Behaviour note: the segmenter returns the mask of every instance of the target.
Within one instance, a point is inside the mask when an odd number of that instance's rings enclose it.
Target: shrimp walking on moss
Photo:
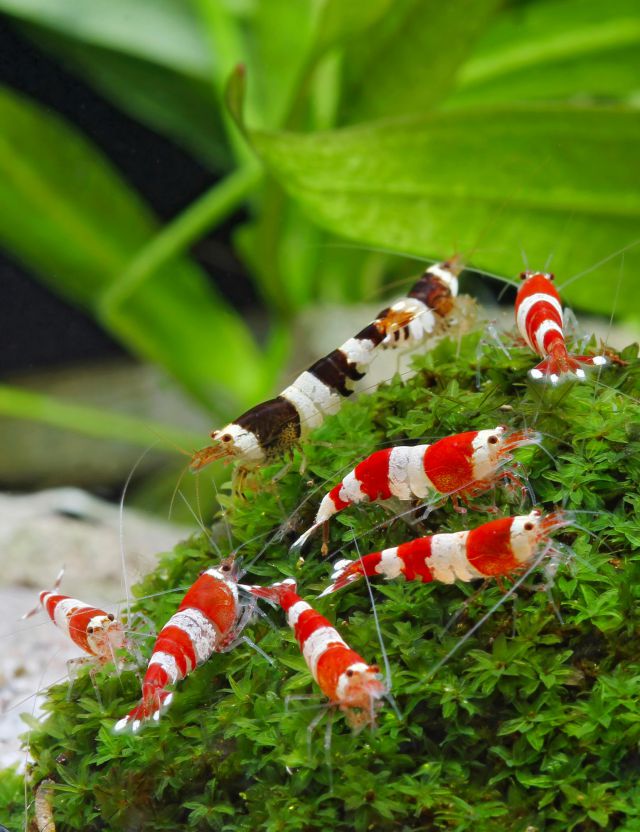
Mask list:
[[[322,526],[324,531],[323,554],[328,552],[328,523],[331,517],[353,504],[388,500],[394,497],[401,500],[423,499],[429,497],[451,497],[457,511],[463,513],[467,510],[459,504],[459,500],[465,501],[492,488],[501,475],[517,481],[517,474],[503,470],[505,465],[512,460],[511,452],[520,447],[541,442],[541,435],[531,430],[510,430],[505,426],[497,426],[491,429],[467,432],[446,437],[430,445],[396,446],[375,452],[361,462],[322,499],[313,524],[293,545],[293,549],[300,549],[315,530]]]
[[[64,573],[64,569],[59,573],[52,589],[40,592],[39,604],[23,616],[24,620],[36,614],[40,608],[44,609],[55,625],[72,639],[88,656],[71,661],[75,664],[93,663],[101,666],[111,661],[117,662],[117,651],[128,646],[122,623],[113,614],[74,598],[63,595],[58,592]]]
[[[514,575],[527,568],[536,557],[541,548],[548,545],[548,538],[551,533],[572,523],[572,513],[560,510],[545,516],[536,508],[528,514],[497,519],[468,531],[435,534],[362,556],[355,560],[342,560],[335,563],[331,584],[322,592],[320,597],[330,594],[364,577],[382,576],[388,581],[402,576],[408,581],[453,583],[457,580],[468,582],[475,580]]]
[[[223,560],[218,567],[205,570],[187,592],[177,610],[158,634],[142,685],[142,701],[115,725],[115,729],[118,733],[130,727],[135,734],[147,720],[159,721],[161,714],[171,703],[174,695],[167,688],[181,680],[211,657],[213,653],[227,650],[233,645],[251,616],[252,606],[239,600],[235,560],[231,557]]]
[[[191,463],[192,471],[198,471],[216,459],[239,462],[235,486],[239,492],[249,472],[284,453],[322,423],[326,417],[338,412],[344,399],[354,394],[354,385],[365,377],[380,348],[414,347],[428,336],[444,333],[452,321],[458,289],[458,276],[463,267],[460,258],[455,256],[449,260],[429,267],[405,296],[379,313],[375,320],[339,347],[317,361],[300,375],[277,397],[255,406],[227,425],[211,433],[212,444],[195,453]]]
[[[381,700],[388,692],[377,665],[370,665],[357,653],[349,647],[329,621],[316,611],[297,594],[295,579],[287,579],[270,587],[248,586],[242,587],[253,595],[279,605],[287,616],[287,622],[293,631],[312,676],[331,704],[343,712],[356,733],[368,725],[374,726],[376,715],[382,704]]]
[[[563,313],[560,296],[552,283],[554,275],[550,273],[534,272],[527,271],[520,275],[523,282],[518,292],[515,303],[515,311],[518,330],[530,348],[545,360],[529,371],[529,376],[536,381],[545,381],[554,385],[569,379],[582,380],[586,378],[585,368],[601,367],[608,362],[604,355],[589,356],[568,354],[563,328]]]

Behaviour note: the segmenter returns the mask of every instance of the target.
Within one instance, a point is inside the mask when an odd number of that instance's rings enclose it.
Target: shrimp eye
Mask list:
[[[87,633],[89,634],[93,634],[94,630],[94,628],[92,627],[88,627],[87,629]]]
[[[520,272],[519,278],[522,280],[526,280],[528,276],[528,273],[526,272],[522,272],[521,274]]]
[[[354,675],[354,671],[350,669],[349,668],[346,672],[346,674],[348,677],[352,677]]]
[[[487,440],[489,444],[495,444],[499,441],[497,436],[493,435],[492,435]]]
[[[551,281],[554,281],[555,279],[555,274],[551,273],[549,273],[545,276]]]
[[[107,617],[109,620],[110,621],[114,621],[115,617],[115,615],[113,614],[108,614]]]
[[[370,666],[370,670],[374,673],[379,673],[380,668],[379,667],[377,664],[375,665]]]
[[[231,434],[227,433],[220,437],[220,441],[226,442],[230,442],[233,438]]]
[[[534,524],[530,522],[526,522],[523,527],[525,531],[532,531],[534,528]]]
[[[225,572],[229,572],[231,568],[230,565],[226,564],[225,564],[220,568]]]

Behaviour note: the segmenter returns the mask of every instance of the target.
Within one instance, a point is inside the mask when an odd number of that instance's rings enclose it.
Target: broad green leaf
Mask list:
[[[552,99],[568,97],[628,97],[640,90],[640,8],[634,0],[613,0],[605,4],[595,0],[554,0],[519,5],[496,17],[460,73],[458,87],[451,101],[456,104],[493,102],[524,99]]]
[[[460,250],[479,267],[514,278],[523,269],[523,254],[532,268],[543,268],[551,257],[559,284],[638,239],[640,200],[631,171],[637,170],[637,149],[640,138],[640,112],[547,105],[530,105],[449,112],[314,135],[254,132],[252,141],[270,170],[322,226],[360,242],[421,256],[441,258]],[[640,285],[635,276],[640,264],[640,246],[629,248],[621,272],[620,259],[613,258],[587,278],[574,281],[564,294],[567,300],[598,311],[632,315],[640,300]],[[616,286],[621,300],[616,306]]]
[[[249,64],[251,83],[255,86],[254,99],[260,104],[261,124],[268,127],[281,126],[288,115],[304,73],[307,57],[312,47],[312,26],[311,3],[307,0],[299,0],[293,3],[288,0],[261,0],[256,6],[252,24],[251,35],[247,40],[247,50],[251,56]]]
[[[389,12],[351,43],[345,51],[345,86],[343,98],[343,112],[346,120],[354,122],[391,116],[425,112],[443,99],[454,82],[457,71],[491,18],[498,4],[498,0],[460,0],[449,3],[438,0],[396,0]]]
[[[380,19],[392,8],[393,0],[372,0],[365,4],[343,2],[345,0],[322,0],[317,16],[314,52],[318,54],[365,30]]]
[[[48,395],[6,385],[0,385],[0,416],[25,419],[67,430],[72,430],[96,438],[124,442],[146,448],[152,443],[166,451],[176,453],[179,447],[197,447],[201,441],[201,437],[194,433],[114,411],[106,411],[98,408],[65,401]]]
[[[123,110],[140,121],[169,136],[215,169],[227,168],[229,156],[217,99],[211,81],[187,76],[171,68],[126,54],[97,46],[87,47],[82,43],[33,26],[22,26],[23,31],[41,48],[55,55],[63,65],[80,75]]]
[[[183,0],[76,0],[0,0],[0,10],[21,20],[36,24],[87,44],[104,47],[170,67],[188,75],[206,80],[211,76],[213,69],[208,48],[189,3]]]
[[[4,89],[0,93],[0,241],[56,291],[95,313],[105,292],[136,253],[152,239],[157,227],[150,213],[107,161],[71,127],[27,100]],[[253,401],[265,384],[261,358],[244,322],[225,305],[195,266],[183,258],[168,262],[105,321],[113,333],[133,351],[162,365],[201,401],[218,412]]]

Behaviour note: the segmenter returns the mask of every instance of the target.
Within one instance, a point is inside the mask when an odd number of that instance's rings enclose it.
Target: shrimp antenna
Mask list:
[[[427,678],[434,676],[437,671],[449,661],[449,660],[466,642],[515,592],[526,579],[539,565],[548,553],[550,546],[546,546],[541,553],[524,573],[500,599],[481,618],[454,646],[451,650],[428,671],[426,675]]]
[[[221,513],[221,519],[223,523],[227,536],[229,544],[230,549],[233,550],[233,542],[231,530],[225,513],[223,510]],[[212,477],[211,481],[215,492],[217,501],[221,506],[219,499],[219,490],[215,478]]]
[[[564,290],[569,285],[585,275],[590,273],[616,257],[632,249],[640,243],[640,238],[637,239],[599,261],[595,264],[575,275],[567,279],[558,289],[560,291]]]
[[[388,691],[390,691],[392,686],[392,681],[391,670],[387,652],[384,643],[377,608],[369,579],[367,576],[362,554],[355,538],[355,528],[349,523],[354,533],[354,541],[356,549],[362,568],[363,574],[367,587],[372,607],[373,616],[382,654]],[[389,700],[399,720],[402,721],[402,715],[392,697]]]
[[[151,450],[157,446],[158,440],[146,448],[138,458],[129,472],[123,487],[119,504],[119,543],[121,562],[123,590],[125,597],[127,621],[130,617],[130,609],[131,605],[126,565],[126,557],[124,533],[124,512],[125,500],[128,488],[136,471],[147,455]]]
[[[206,536],[218,556],[222,557],[220,550],[212,536],[211,532],[204,524],[201,518],[196,513],[184,494],[181,489],[178,489],[177,493],[181,498],[201,530]]]

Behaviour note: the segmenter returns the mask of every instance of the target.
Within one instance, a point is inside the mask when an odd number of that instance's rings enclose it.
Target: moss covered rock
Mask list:
[[[540,504],[584,510],[578,525],[560,535],[575,553],[559,570],[550,593],[541,590],[542,573],[532,574],[436,672],[432,670],[503,596],[500,587],[488,584],[464,609],[462,604],[479,586],[375,583],[373,591],[401,719],[386,705],[376,730],[353,737],[340,714],[333,719],[329,765],[321,728],[309,740],[307,728],[320,702],[286,697],[317,693],[292,635],[278,612],[269,613],[276,627],[259,618],[246,632],[276,661],[273,665],[244,645],[212,659],[178,686],[173,706],[160,721],[135,736],[113,734],[113,724],[139,699],[140,681],[133,672],[99,674],[100,703],[87,675],[49,692],[46,718],[32,725],[28,739],[34,760],[28,793],[45,777],[55,780],[54,813],[59,831],[188,830],[460,830],[553,830],[640,829],[639,751],[640,499],[640,364],[635,347],[624,351],[625,366],[615,365],[587,383],[552,389],[531,386],[524,378],[535,357],[514,346],[509,357],[488,345],[477,356],[477,333],[416,358],[417,375],[406,383],[398,377],[376,393],[349,404],[317,431],[276,486],[272,482],[279,465],[260,472],[261,487],[244,503],[222,495],[233,541],[256,583],[295,576],[302,595],[312,600],[327,583],[330,569],[314,540],[301,560],[287,551],[291,541],[309,522],[324,491],[361,458],[383,445],[410,442],[503,423],[542,430],[547,453],[534,447],[517,452]],[[176,547],[136,589],[139,608],[160,627],[177,607],[181,592],[217,557],[203,534]],[[418,531],[376,506],[363,506],[340,515],[332,524],[332,548],[353,556],[355,534],[362,553],[413,538]],[[337,625],[347,641],[369,661],[383,662],[370,600],[364,583],[313,603]],[[421,534],[470,528],[488,519],[476,511],[462,517],[448,505],[432,512],[420,527]],[[0,819],[12,829],[23,823],[23,795],[14,774],[0,779]],[[503,514],[520,512],[515,495],[498,490],[494,497]]]

